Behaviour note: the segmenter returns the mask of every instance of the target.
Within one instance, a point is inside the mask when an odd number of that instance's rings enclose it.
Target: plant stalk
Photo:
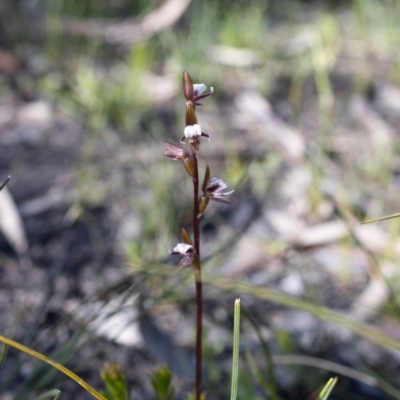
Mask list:
[[[194,267],[196,294],[196,369],[195,392],[195,396],[196,400],[201,400],[202,376],[202,288],[201,273],[200,250],[200,238],[199,209],[199,177],[197,155],[195,151],[192,152],[195,174],[193,178],[194,194],[193,221],[194,241],[196,253],[195,259],[193,263]]]

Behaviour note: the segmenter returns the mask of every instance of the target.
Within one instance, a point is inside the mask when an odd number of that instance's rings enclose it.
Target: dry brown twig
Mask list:
[[[159,32],[175,24],[184,13],[191,1],[192,0],[166,0],[159,6],[140,17],[136,18],[131,18],[124,21],[116,21],[81,19],[64,19],[61,24],[57,23],[51,24],[54,29],[58,29],[69,34],[97,38],[109,44],[124,45],[129,45],[147,40]]]

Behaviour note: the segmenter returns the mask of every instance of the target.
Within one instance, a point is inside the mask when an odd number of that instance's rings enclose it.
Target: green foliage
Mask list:
[[[58,370],[73,380],[81,386],[95,398],[102,400],[106,400],[104,396],[103,396],[98,392],[91,386],[73,372],[56,361],[20,343],[6,337],[0,335],[0,341],[5,344],[25,353],[53,367],[53,371]],[[51,374],[47,373],[46,378]],[[18,399],[18,395],[14,397]]]
[[[106,364],[104,368],[101,372],[101,377],[107,388],[107,391],[103,391],[103,395],[109,400],[126,400],[130,399],[129,389],[127,383],[126,378],[121,372],[120,365],[116,364]]]
[[[253,1],[251,6],[248,5],[244,7],[243,6],[233,5],[229,7],[229,11],[223,19],[220,30],[219,38],[221,43],[229,46],[246,48],[263,47],[265,48],[266,44],[264,37],[264,27],[266,24],[266,14],[267,2],[261,3]]]
[[[168,367],[164,365],[157,368],[155,372],[150,375],[151,382],[158,400],[174,400],[174,391],[171,385],[172,378],[172,374]]]

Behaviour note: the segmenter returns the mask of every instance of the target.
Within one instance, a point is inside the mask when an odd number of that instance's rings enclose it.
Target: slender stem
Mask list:
[[[202,288],[201,273],[200,250],[200,230],[198,214],[199,216],[199,175],[198,170],[197,153],[192,152],[195,171],[195,176],[193,177],[194,195],[193,220],[194,241],[196,253],[196,257],[193,264],[194,266],[196,293],[196,304],[197,308],[196,315],[196,382],[195,386],[196,400],[200,400],[201,396],[202,378]]]
[[[196,274],[196,298],[197,308],[196,323],[197,327],[196,334],[196,400],[200,400],[201,396],[202,380],[202,284],[201,279],[200,268]]]

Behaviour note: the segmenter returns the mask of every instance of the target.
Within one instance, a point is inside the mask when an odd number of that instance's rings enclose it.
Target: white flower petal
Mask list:
[[[204,84],[203,83],[199,84],[195,84],[193,85],[194,93],[194,97],[197,97],[201,95],[207,88],[208,87]]]
[[[180,243],[174,247],[173,251],[182,254],[180,255],[185,255],[189,249],[190,250],[192,247],[192,246],[188,244],[182,243]]]
[[[189,125],[185,127],[184,132],[184,136],[187,138],[193,138],[191,137],[201,136],[201,132],[202,133],[200,125],[196,124],[194,125]]]
[[[209,182],[208,186],[211,187],[219,186],[216,192],[220,192],[220,191],[225,189],[229,186],[220,178],[214,177],[212,177]]]

